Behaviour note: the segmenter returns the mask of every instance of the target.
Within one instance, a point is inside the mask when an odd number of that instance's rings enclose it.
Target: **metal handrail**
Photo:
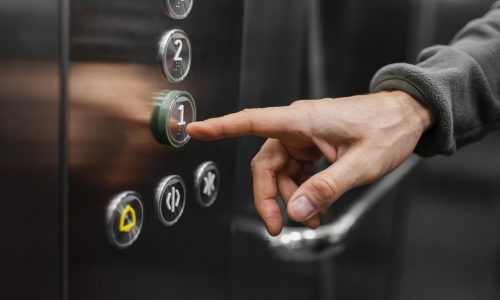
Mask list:
[[[343,250],[345,246],[345,241],[351,231],[363,218],[372,207],[377,203],[400,182],[419,162],[421,159],[415,156],[411,156],[399,167],[368,188],[366,192],[360,197],[347,209],[345,213],[330,223],[322,226],[314,230],[306,228],[285,227],[280,235],[276,237],[270,236],[261,223],[255,220],[247,219],[236,219],[233,225],[233,229],[238,232],[243,232],[252,234],[265,241],[274,254],[279,258],[286,261],[298,261],[302,262],[319,260],[336,254]]]

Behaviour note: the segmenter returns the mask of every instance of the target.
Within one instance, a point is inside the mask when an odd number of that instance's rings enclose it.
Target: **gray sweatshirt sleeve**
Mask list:
[[[457,34],[449,46],[436,46],[425,49],[420,54],[415,65],[400,63],[388,65],[379,70],[372,80],[370,87],[372,92],[387,90],[401,90],[411,95],[430,109],[435,119],[435,126],[423,135],[414,152],[422,156],[430,156],[438,154],[452,154],[461,146],[479,139],[489,132],[500,127],[500,1],[497,1],[489,12],[483,18],[472,21]]]

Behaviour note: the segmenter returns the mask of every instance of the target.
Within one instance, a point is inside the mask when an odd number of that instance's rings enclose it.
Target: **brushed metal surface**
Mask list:
[[[58,299],[60,287],[59,201],[58,168],[59,76],[58,49],[59,38],[58,25],[58,1],[54,0],[41,1],[31,0],[21,1],[5,0],[0,2],[0,190],[2,191],[0,215],[0,275],[1,299]]]
[[[233,198],[232,185],[221,186],[219,201],[209,210],[202,209],[196,202],[193,175],[198,165],[210,159],[218,164],[223,178],[234,178],[235,140],[228,140],[208,143],[191,141],[183,148],[177,149],[156,143],[150,131],[149,123],[154,95],[163,90],[185,90],[192,94],[197,104],[198,118],[203,119],[236,111],[238,102],[243,0],[197,1],[188,17],[183,20],[174,20],[165,15],[162,1],[100,0],[73,0],[71,8],[70,139],[70,233],[69,290],[71,299],[228,299],[229,295],[231,253],[230,218]],[[144,204],[144,221],[141,236],[133,246],[125,250],[115,250],[105,239],[104,213],[107,202],[114,194],[124,190],[133,190],[141,194]],[[175,28],[181,29],[189,35],[192,48],[192,64],[189,76],[180,84],[173,85],[163,78],[158,57],[159,43],[165,32]],[[171,174],[179,174],[187,184],[187,198],[183,215],[174,226],[165,227],[157,220],[154,205],[155,188],[162,178]]]

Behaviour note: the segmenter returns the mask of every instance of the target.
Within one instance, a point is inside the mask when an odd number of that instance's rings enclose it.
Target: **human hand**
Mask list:
[[[255,135],[269,138],[252,161],[253,189],[256,208],[271,235],[278,235],[283,227],[283,220],[276,199],[278,191],[287,206],[287,213],[292,220],[303,223],[312,229],[319,226],[319,214],[325,212],[332,203],[348,190],[374,181],[398,167],[413,151],[422,134],[432,125],[432,114],[418,102],[404,92],[394,91],[345,98],[297,101],[286,107],[276,107],[257,109],[248,109],[232,114],[189,124],[187,128],[188,134],[195,139],[210,140],[247,135]],[[311,174],[314,162],[323,156],[332,163],[330,167],[316,174]]]

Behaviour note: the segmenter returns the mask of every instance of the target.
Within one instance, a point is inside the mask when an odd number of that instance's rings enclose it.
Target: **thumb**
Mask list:
[[[343,194],[347,191],[363,183],[363,175],[365,170],[359,166],[363,166],[359,161],[360,157],[353,152],[346,154],[340,159],[328,168],[316,174],[310,178],[299,187],[292,197],[287,207],[287,211],[290,218],[297,222],[303,222],[324,211],[332,204]]]

